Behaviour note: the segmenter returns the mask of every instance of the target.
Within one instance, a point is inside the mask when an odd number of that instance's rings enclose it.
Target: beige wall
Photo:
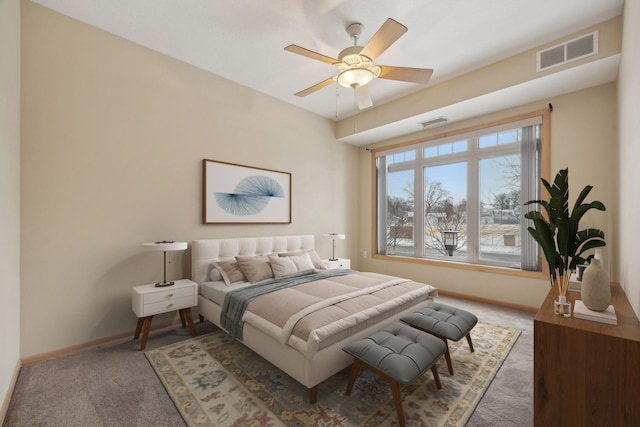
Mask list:
[[[161,239],[190,240],[200,238],[307,233],[345,232],[348,237],[338,248],[338,255],[350,257],[355,268],[386,272],[429,282],[446,290],[535,307],[548,291],[547,281],[364,258],[361,251],[371,251],[370,153],[336,141],[334,123],[28,2],[22,4],[22,254],[21,357],[26,357],[120,334],[132,333],[136,320],[130,308],[130,286],[158,281],[162,274],[162,255],[143,252],[140,243]],[[592,196],[606,203],[608,214],[588,219],[591,225],[606,230],[612,278],[618,277],[617,232],[613,218],[617,218],[616,139],[616,85],[609,84],[456,124],[446,130],[542,108],[552,101],[552,172],[568,165],[573,189],[595,184]],[[289,225],[202,225],[202,158],[213,159],[293,172],[293,223]],[[190,251],[169,256],[168,277],[189,277]],[[317,240],[321,256],[330,255],[330,242]],[[173,319],[165,315],[154,322],[161,323]],[[606,25],[620,27],[615,19]]]
[[[158,281],[162,276],[162,254],[144,252],[141,243],[162,239],[191,240],[199,238],[310,233],[318,236],[332,231],[356,235],[357,206],[350,196],[357,191],[357,148],[335,141],[332,122],[76,21],[29,2],[24,2],[22,21],[23,94],[22,139],[22,357],[26,357],[132,331],[137,321],[130,308],[131,286]],[[293,223],[289,225],[202,225],[202,162],[206,158],[292,172]],[[169,256],[168,277],[177,278],[190,276],[190,251]],[[318,239],[320,256],[330,256],[330,242]],[[340,249],[340,255],[348,256],[351,244],[347,239]],[[153,323],[171,320],[166,316]]]
[[[12,387],[20,360],[20,171],[20,0],[0,0],[0,50],[2,57],[0,64],[0,196],[2,201],[0,205],[0,270],[2,278],[0,304],[0,423],[2,423],[9,399],[8,393]]]
[[[607,208],[607,213],[589,213],[585,216],[583,226],[601,228],[607,237],[609,258],[616,259],[614,250],[617,238],[615,231],[610,225],[611,219],[617,216],[616,178],[615,174],[617,157],[616,138],[616,86],[612,83],[553,98],[540,102],[450,125],[445,128],[413,134],[409,140],[413,140],[420,136],[433,135],[545,108],[551,102],[554,108],[551,117],[551,170],[553,176],[560,168],[569,167],[571,204],[585,185],[594,185],[588,200],[601,200]],[[360,261],[363,269],[409,277],[429,283],[443,290],[530,307],[538,307],[549,290],[549,281],[493,273],[464,270],[439,266],[367,258]],[[360,156],[360,179],[365,184],[361,192],[360,203],[362,207],[371,206],[371,156],[362,152]],[[371,208],[360,215],[367,220],[360,225],[360,251],[371,251]],[[377,147],[402,142],[401,137],[374,145]],[[612,267],[612,277],[617,277],[616,269]]]
[[[619,249],[620,281],[636,313],[640,317],[640,264],[637,257],[638,243],[640,239],[640,225],[637,214],[640,210],[640,200],[638,188],[640,181],[640,170],[638,164],[640,145],[640,25],[640,1],[626,1],[624,8],[623,41],[623,52],[618,80],[619,140],[619,166],[617,175],[619,188],[620,210],[618,216],[614,217],[619,225],[620,234]]]

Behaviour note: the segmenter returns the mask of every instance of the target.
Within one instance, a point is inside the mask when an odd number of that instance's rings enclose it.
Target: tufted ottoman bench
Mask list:
[[[434,302],[418,311],[403,317],[400,320],[420,330],[434,335],[443,340],[446,346],[445,357],[450,375],[454,375],[447,339],[456,342],[466,336],[470,351],[474,352],[473,346],[470,334],[471,329],[476,325],[478,320],[476,316],[467,311],[446,305]]]
[[[343,350],[353,356],[354,359],[345,395],[349,395],[361,366],[364,366],[389,382],[391,387],[394,401],[400,425],[404,427],[405,423],[400,394],[400,383],[406,384],[420,377],[427,369],[431,368],[437,388],[441,389],[441,385],[436,365],[437,360],[445,353],[446,345],[442,340],[404,324],[396,322],[389,325],[384,329],[368,337],[345,346]]]

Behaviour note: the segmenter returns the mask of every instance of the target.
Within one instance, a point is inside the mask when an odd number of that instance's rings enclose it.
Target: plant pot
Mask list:
[[[560,296],[555,300],[554,301],[554,313],[565,317],[570,317],[571,315],[571,304],[566,300],[566,296]]]
[[[602,266],[599,259],[594,258],[585,270],[583,274],[581,290],[581,297],[584,304],[588,309],[595,311],[603,311],[607,309],[611,302],[611,291],[608,272]]]

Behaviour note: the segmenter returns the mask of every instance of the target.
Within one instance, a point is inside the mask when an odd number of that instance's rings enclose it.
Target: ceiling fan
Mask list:
[[[433,73],[433,69],[398,67],[374,64],[374,60],[385,51],[409,29],[389,17],[364,47],[356,45],[364,27],[361,23],[352,23],[345,30],[353,40],[355,44],[341,51],[336,59],[324,55],[293,44],[286,47],[285,50],[336,66],[340,73],[294,94],[303,97],[315,92],[337,81],[341,86],[354,89],[359,109],[363,109],[373,105],[368,86],[371,81],[378,78],[416,83],[426,84]]]

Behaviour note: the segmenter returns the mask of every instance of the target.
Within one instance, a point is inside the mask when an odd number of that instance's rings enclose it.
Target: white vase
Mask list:
[[[608,272],[602,267],[600,259],[593,258],[583,274],[581,289],[581,297],[584,304],[588,309],[595,311],[604,311],[609,307],[611,300],[611,292]]]

